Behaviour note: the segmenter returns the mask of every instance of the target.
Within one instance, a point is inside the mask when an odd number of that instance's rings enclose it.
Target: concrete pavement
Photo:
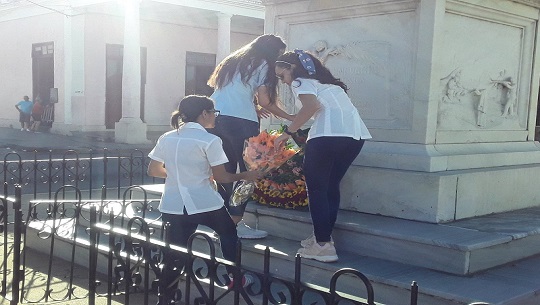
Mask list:
[[[143,144],[139,145],[116,143],[113,141],[114,133],[109,131],[103,132],[77,132],[70,136],[63,135],[46,132],[35,133],[33,132],[22,131],[18,128],[14,128],[0,127],[0,153],[6,153],[11,151],[56,150],[83,149],[87,150],[92,149],[101,149],[105,148],[113,150],[134,150],[132,149],[148,150],[152,148],[154,144]],[[150,142],[154,143],[155,139]]]

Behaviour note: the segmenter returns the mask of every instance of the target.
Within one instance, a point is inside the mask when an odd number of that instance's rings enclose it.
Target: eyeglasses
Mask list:
[[[207,110],[207,112],[214,113],[214,116],[217,117],[220,113],[220,111],[218,110],[213,109],[211,110]]]

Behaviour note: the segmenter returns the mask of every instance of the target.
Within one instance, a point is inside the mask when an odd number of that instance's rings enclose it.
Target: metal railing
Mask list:
[[[266,248],[261,270],[242,267],[240,254],[236,263],[217,258],[214,243],[206,234],[196,233],[191,236],[187,248],[172,247],[166,242],[151,240],[149,232],[145,230],[134,235],[132,230],[115,230],[109,226],[97,224],[91,228],[91,239],[96,239],[99,233],[105,234],[115,249],[112,259],[120,263],[114,268],[122,274],[119,278],[126,279],[121,283],[112,279],[115,288],[107,290],[109,299],[115,294],[124,295],[124,303],[128,305],[133,294],[142,293],[145,304],[149,304],[150,294],[156,293],[156,288],[161,286],[159,279],[162,254],[165,249],[178,251],[188,258],[184,268],[184,274],[177,280],[184,283],[176,291],[177,300],[186,304],[289,304],[293,305],[306,304],[352,304],[375,305],[375,296],[373,288],[368,278],[357,270],[348,268],[341,269],[334,273],[327,288],[301,282],[301,258],[297,255],[295,259],[295,279],[284,278],[270,272],[270,248]],[[364,290],[366,298],[340,293],[336,290],[338,279],[358,282],[358,292]],[[197,238],[205,241],[209,249],[209,254],[198,253],[194,250],[194,243]],[[93,271],[89,277],[90,295],[97,295],[97,286],[93,280],[96,275]],[[233,286],[224,271],[220,273],[219,269],[226,266],[234,269]],[[91,247],[90,266],[96,266],[98,251],[97,247]],[[246,287],[240,285],[242,277],[247,274],[255,281]],[[418,291],[414,282],[410,300],[416,300]],[[161,302],[162,295],[157,295]],[[108,274],[113,275],[110,268]],[[95,300],[88,304],[94,305]],[[153,287],[149,282],[154,282]]]
[[[146,173],[148,162],[147,152],[137,150],[127,151],[102,149],[83,151],[69,150],[60,153],[56,151],[10,152],[3,156],[3,163],[0,169],[0,176],[5,184],[4,194],[13,194],[15,185],[21,185],[25,194],[32,194],[34,199],[40,197],[45,197],[51,199],[55,190],[64,185],[73,185],[81,190],[82,194],[89,199],[93,199],[93,190],[99,189],[104,186],[108,198],[120,198],[122,191],[132,185],[140,185],[152,183],[163,183],[164,179],[149,177]]]
[[[3,233],[2,246],[3,251],[1,269],[1,285],[0,296],[10,301],[10,305],[19,304],[20,292],[20,282],[23,272],[20,267],[21,265],[21,249],[23,234],[23,230],[21,202],[21,190],[20,186],[14,186],[15,198],[0,197],[0,231]]]
[[[125,304],[153,304],[163,296],[158,295],[164,251],[179,251],[187,260],[176,294],[177,300],[189,304],[375,304],[375,294],[368,278],[359,271],[352,269],[342,269],[334,273],[326,288],[301,281],[302,258],[296,256],[294,278],[290,279],[270,272],[271,256],[267,246],[260,268],[242,266],[240,245],[235,263],[217,257],[214,240],[206,234],[196,233],[191,237],[187,249],[168,244],[168,232],[156,210],[157,200],[148,200],[143,188],[133,186],[125,190],[121,199],[107,199],[104,195],[99,199],[81,199],[81,192],[77,187],[69,185],[58,189],[51,200],[33,200],[28,204],[25,216],[21,207],[21,188],[15,186],[15,199],[2,197],[1,217],[4,236],[3,254],[1,295],[9,300],[11,304],[86,299],[90,305],[95,304],[97,298],[104,297],[110,303],[112,299]],[[41,263],[46,266],[42,269],[43,279],[39,287],[34,287],[37,281],[28,279],[32,268],[29,254],[31,250],[39,251]],[[337,291],[337,283],[344,280],[356,283],[355,296]],[[417,303],[418,287],[413,282],[410,300],[400,300],[412,305]],[[244,274],[250,274],[256,281],[245,288],[239,284]],[[233,268],[234,285],[229,289],[230,280],[224,267]],[[64,275],[56,274],[60,257]],[[72,198],[67,199],[61,195],[68,189]],[[140,199],[134,199],[134,192],[141,194]]]

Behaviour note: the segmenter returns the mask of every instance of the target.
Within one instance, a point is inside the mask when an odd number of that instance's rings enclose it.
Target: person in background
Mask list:
[[[280,80],[291,87],[294,97],[299,100],[302,106],[289,126],[285,127],[284,133],[275,140],[275,146],[281,145],[299,130],[313,116],[314,121],[309,131],[305,148],[303,167],[306,183],[309,202],[309,207],[313,225],[313,235],[302,241],[298,253],[301,257],[326,262],[338,261],[338,257],[331,236],[337,217],[340,201],[340,194],[339,185],[347,170],[360,152],[366,139],[370,139],[371,135],[361,119],[357,110],[347,94],[347,86],[330,72],[317,58],[302,50],[296,50],[292,52],[287,52],[280,56],[276,62],[275,73]]]
[[[263,175],[258,171],[247,171],[236,174],[227,172],[224,165],[228,160],[223,150],[220,138],[206,131],[205,128],[214,128],[216,116],[220,112],[215,110],[213,101],[205,96],[190,95],[184,98],[180,103],[177,111],[173,112],[171,119],[171,124],[174,129],[162,135],[149,155],[151,160],[148,167],[147,174],[153,177],[165,178],[165,184],[159,207],[163,222],[170,224],[168,236],[170,243],[181,246],[186,248],[189,237],[195,232],[198,225],[204,225],[214,230],[219,235],[223,257],[230,261],[236,261],[236,250],[238,241],[235,226],[223,203],[223,199],[215,189],[215,181],[222,183],[229,183],[240,179],[249,180],[255,180]],[[162,278],[164,290],[160,294],[160,304],[168,304],[174,297],[177,284],[177,280],[184,265],[184,259],[178,252],[168,251],[164,255],[164,265]],[[243,281],[251,281],[245,276]]]
[[[19,112],[19,121],[21,125],[21,131],[30,131],[29,127],[33,105],[32,101],[30,101],[28,96],[24,96],[22,101],[19,101],[15,106],[15,107]]]
[[[33,122],[30,128],[30,130],[35,132],[39,132],[39,129],[44,111],[44,107],[42,102],[40,98],[36,97],[31,113],[31,115]]]
[[[244,140],[260,134],[259,117],[267,117],[269,112],[279,117],[291,120],[295,117],[287,113],[277,105],[277,80],[274,74],[274,63],[278,56],[284,52],[286,45],[280,37],[269,34],[258,37],[251,42],[230,55],[217,65],[207,84],[215,90],[211,97],[216,103],[216,108],[220,113],[216,120],[216,127],[210,131],[221,138],[223,142],[223,147],[229,161],[225,166],[226,170],[230,173],[242,172],[247,171],[243,159]],[[239,237],[252,239],[263,238],[267,236],[267,232],[251,228],[242,221],[246,205],[230,206],[229,201],[233,191],[233,183],[220,184],[220,193],[233,220],[237,225],[237,232]]]

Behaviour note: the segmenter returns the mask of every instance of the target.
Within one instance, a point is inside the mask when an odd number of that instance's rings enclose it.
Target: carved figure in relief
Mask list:
[[[486,98],[486,94],[487,90],[485,89],[474,89],[473,93],[478,96],[479,96],[479,100],[476,109],[477,107],[477,126],[481,127],[485,126],[485,116],[487,109]]]
[[[446,87],[446,92],[442,99],[445,103],[457,103],[461,102],[461,97],[472,91],[467,89],[461,84],[461,77],[462,69],[455,69],[450,75],[446,77],[448,80]]]
[[[458,67],[447,76],[440,79],[440,101],[438,117],[438,123],[443,129],[456,130],[462,130],[463,126],[458,126],[458,121],[462,123],[466,122],[479,128],[493,128],[497,126],[504,126],[504,128],[514,128],[518,122],[513,119],[517,117],[517,113],[518,102],[517,97],[518,83],[515,77],[513,77],[505,70],[500,71],[498,75],[493,77],[478,77],[479,83],[471,89],[466,88],[461,82],[462,68]],[[467,77],[468,83],[474,77]],[[479,71],[472,72],[471,70],[471,76]]]
[[[506,89],[506,97],[505,104],[504,108],[502,112],[502,116],[506,117],[515,115],[517,111],[516,112],[517,92],[517,87],[513,77],[509,77],[505,80],[490,80],[495,84],[500,85]]]
[[[366,72],[370,72],[381,75],[385,74],[387,69],[386,67],[388,56],[389,44],[385,42],[375,41],[361,41],[353,42],[343,45],[329,46],[327,42],[323,40],[319,40],[312,45],[311,52],[325,65],[330,56],[342,56],[348,59],[358,60],[360,64],[360,69]]]
[[[341,54],[340,53],[340,51],[336,48],[332,48],[330,49],[327,42],[323,40],[319,40],[313,44],[313,52],[316,57],[321,61],[323,65],[325,64],[329,56],[333,56]]]

